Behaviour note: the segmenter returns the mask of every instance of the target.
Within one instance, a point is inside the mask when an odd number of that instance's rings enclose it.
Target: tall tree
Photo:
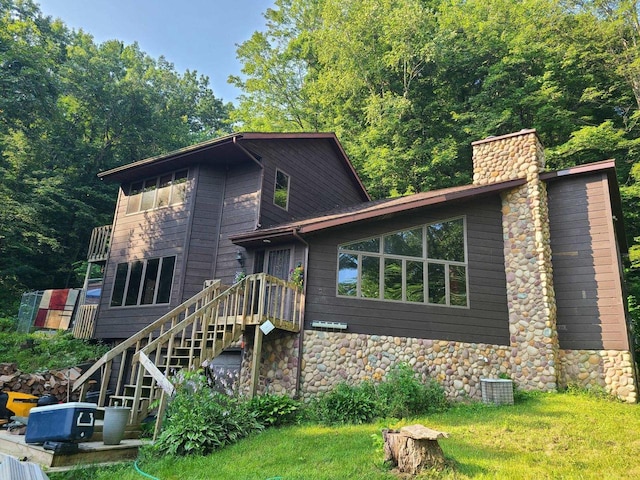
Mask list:
[[[97,180],[97,172],[142,158],[172,150],[230,131],[229,113],[232,108],[213,95],[207,78],[188,71],[181,76],[165,58],[155,60],[133,45],[111,40],[97,46],[91,36],[83,32],[70,31],[59,21],[43,16],[32,0],[6,0],[0,4],[0,201],[4,207],[0,211],[0,313],[14,311],[20,292],[31,289],[54,288],[78,285],[73,264],[82,261],[92,227],[110,223],[116,189]]]

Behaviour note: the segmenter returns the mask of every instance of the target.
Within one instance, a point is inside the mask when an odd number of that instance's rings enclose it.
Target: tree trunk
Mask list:
[[[421,425],[405,426],[399,431],[383,430],[384,448],[384,460],[389,461],[398,468],[399,472],[415,475],[419,473],[424,469],[442,469],[445,464],[444,454],[436,439],[449,436],[448,434],[429,429]]]

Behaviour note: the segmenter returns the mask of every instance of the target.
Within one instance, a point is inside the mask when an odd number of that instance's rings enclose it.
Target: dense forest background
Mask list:
[[[228,79],[243,91],[236,107],[215,97],[206,78],[188,71],[180,75],[165,58],[153,59],[133,45],[112,41],[97,45],[88,33],[68,30],[64,24],[42,15],[33,0],[4,0],[0,5],[0,293],[0,314],[15,314],[17,298],[26,290],[79,285],[89,233],[94,226],[110,223],[116,187],[98,182],[97,172],[232,131],[335,131],[373,197],[399,195],[466,183],[472,178],[470,141],[534,127],[546,147],[549,169],[616,158],[631,252],[627,275],[632,311],[637,314],[635,298],[640,298],[640,259],[640,25],[637,0],[278,0],[265,14],[267,26],[237,48],[243,76]]]

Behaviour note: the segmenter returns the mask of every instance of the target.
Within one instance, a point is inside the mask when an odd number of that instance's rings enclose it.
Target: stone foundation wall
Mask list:
[[[587,350],[559,350],[559,385],[563,388],[571,384],[586,388],[596,386],[602,387],[610,394],[616,396],[622,400],[633,404],[638,400],[634,376],[634,372],[632,354],[628,351],[605,350],[601,351]]]
[[[480,378],[497,378],[500,373],[509,374],[510,363],[508,346],[503,346],[385,336],[317,331],[306,331],[304,338],[304,352],[301,374],[301,396],[306,399],[331,389],[340,382],[356,383],[366,380],[380,381],[396,365],[406,362],[425,380],[432,378],[442,385],[450,399],[481,399]]]
[[[285,394],[293,397],[296,393],[296,385],[299,360],[298,355],[299,334],[290,334],[279,330],[275,330],[268,335],[263,337],[263,341],[261,354],[258,393]],[[250,392],[251,370],[251,365],[253,354],[253,337],[245,339],[244,347],[239,380],[239,392],[246,395]]]
[[[410,338],[321,331],[304,331],[304,337],[300,381],[300,397],[306,400],[330,390],[342,382],[354,384],[367,380],[380,381],[397,365],[406,362],[418,373],[422,380],[433,379],[443,386],[448,397],[453,400],[481,399],[480,378],[498,378],[502,373],[516,380],[536,368],[543,359],[530,350],[531,358],[522,358],[518,350],[508,346]],[[558,384],[562,389],[571,384],[586,388],[598,385],[626,402],[635,403],[637,398],[631,352],[625,351],[614,351],[558,350]],[[258,394],[266,393],[295,395],[298,366],[298,349],[299,335],[276,333],[264,337]],[[251,363],[253,346],[245,344],[240,380],[240,393],[249,393]]]

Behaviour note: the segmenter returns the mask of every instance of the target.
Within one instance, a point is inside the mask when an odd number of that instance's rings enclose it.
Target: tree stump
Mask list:
[[[392,462],[393,466],[397,466],[399,472],[415,475],[424,469],[442,469],[445,464],[444,454],[437,440],[441,438],[449,438],[447,433],[430,429],[422,425],[410,425],[402,428],[398,431],[383,429],[384,449],[384,460]]]

